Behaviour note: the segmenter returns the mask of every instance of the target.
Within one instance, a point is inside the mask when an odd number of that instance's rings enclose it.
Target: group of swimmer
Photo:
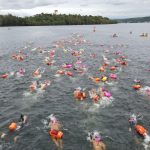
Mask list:
[[[98,75],[96,74],[88,76],[87,80],[95,84],[95,87],[89,90],[85,88],[77,87],[73,92],[74,98],[78,101],[84,101],[89,98],[92,99],[92,104],[99,104],[103,101],[111,102],[113,98],[112,95],[111,90],[107,88],[113,84],[116,83],[120,72],[120,70],[124,69],[128,64],[128,58],[119,51],[116,51],[112,53],[108,50],[104,50],[104,55],[102,55],[102,64],[100,64],[99,68],[96,68],[99,73]],[[55,72],[55,76],[58,77],[67,76],[68,78],[72,78],[76,76],[80,76],[86,74],[88,69],[82,58],[85,53],[84,49],[75,50],[71,49],[69,50],[64,47],[66,43],[77,45],[83,44],[87,42],[79,34],[77,40],[73,39],[73,41],[64,41],[56,42],[56,45],[54,45],[54,48],[49,51],[47,56],[44,58],[43,63],[49,67],[51,67],[55,64],[55,60],[56,52],[57,48],[62,48],[63,52],[73,58],[74,61],[67,63],[69,62],[62,63]],[[56,115],[51,114],[48,119],[48,132],[52,140],[57,148],[63,149],[63,135],[64,137],[63,128],[61,122],[54,116]],[[38,90],[45,91],[50,84],[51,84],[51,80],[43,80],[45,81],[40,80],[46,69],[40,66],[33,70],[31,74],[32,78],[34,79],[28,87],[29,92],[32,94],[36,93]],[[1,139],[4,140],[8,137],[10,132],[20,131],[24,127],[25,127],[28,122],[28,116],[21,114],[19,120],[20,121],[13,121],[9,123],[8,129],[9,133],[1,132],[0,135]],[[99,131],[94,130],[91,132],[87,133],[87,140],[91,143],[94,150],[106,150],[106,146],[102,137]],[[140,118],[133,114],[130,116],[129,121],[131,128],[141,135],[148,144],[150,142],[148,133],[146,129],[136,121]],[[23,77],[26,71],[24,68],[20,68],[17,72],[9,72],[1,75],[1,78],[5,79],[11,76]],[[20,62],[24,61],[28,57],[22,52],[12,54],[11,58]],[[136,80],[132,88],[138,91],[141,90],[142,86],[140,81]],[[31,51],[36,51],[41,54],[46,52],[41,48],[36,48]],[[94,53],[90,54],[90,58],[94,59],[98,56]],[[20,137],[15,135],[14,139],[14,143],[16,143]],[[150,95],[150,89],[147,88],[146,91]],[[115,33],[112,37],[118,37]],[[93,32],[97,31],[94,27]],[[111,57],[108,57],[110,53]]]
[[[118,51],[116,53],[115,51],[111,56],[111,58],[110,58],[106,56],[108,54],[109,56],[109,51],[107,50],[108,51],[104,51],[104,55],[101,57],[103,58],[102,65],[101,64],[99,68],[96,69],[99,71],[99,76],[90,76],[88,79],[95,83],[96,87],[97,87],[98,84],[98,88],[92,88],[92,89],[87,92],[86,88],[82,88],[80,87],[76,88],[73,94],[75,99],[78,101],[86,101],[84,100],[88,98],[88,95],[92,100],[93,104],[101,104],[102,101],[106,104],[112,101],[113,99],[112,95],[105,87],[105,85],[112,85],[109,83],[113,83],[112,84],[116,82],[118,78],[118,74],[119,74],[121,69],[123,69],[128,65],[128,61],[127,56],[121,54],[123,53]],[[93,131],[89,133],[87,138],[92,144],[93,149],[96,150],[105,150],[106,148],[106,146],[99,131]],[[112,56],[113,54],[114,58],[112,58]]]
[[[89,79],[93,81],[97,86],[98,83],[99,87],[98,89],[93,88],[88,92],[91,99],[92,99],[93,103],[97,103],[101,101],[101,99],[105,98],[106,96],[107,100],[111,100],[112,98],[112,94],[102,86],[105,85],[109,85],[109,84],[117,81],[117,75],[119,72],[120,68],[126,67],[128,63],[127,61],[127,57],[123,55],[121,55],[121,52],[116,52],[113,54],[116,58],[117,55],[119,57],[114,59],[115,60],[109,60],[104,54],[103,56],[103,60],[102,64],[98,70],[99,70],[99,76],[90,76]],[[87,94],[86,89],[78,87],[78,88],[75,89],[74,94],[74,98],[81,101],[87,98],[88,95]]]
[[[13,58],[11,59],[14,59],[18,61],[25,61],[23,60],[27,57],[26,56],[22,51],[19,51],[17,55],[17,53],[13,53],[11,57]]]
[[[103,60],[102,64],[99,69],[98,67],[97,69],[99,72],[99,76],[90,76],[88,79],[92,81],[94,83],[99,85],[98,89],[94,88],[87,92],[86,93],[86,89],[82,88],[79,87],[75,89],[74,94],[74,98],[77,100],[81,101],[85,100],[88,96],[88,93],[94,104],[97,103],[101,102],[101,99],[105,99],[107,101],[111,101],[112,95],[105,87],[102,87],[106,84],[116,81],[117,77],[117,72],[119,72],[119,68],[121,68],[125,66],[127,66],[127,60],[125,56],[121,55],[121,52],[116,52],[112,55],[119,57],[114,60],[110,60],[105,56],[103,56]],[[82,59],[82,55],[84,55],[84,51],[83,49],[77,50],[67,50],[63,49],[64,53],[66,54],[70,53],[71,56],[75,58],[74,62],[68,63],[63,63],[60,67],[56,72],[56,75],[60,75],[57,77],[62,77],[60,76],[65,75],[70,78],[74,77],[76,75],[81,75],[86,73],[87,69],[86,65],[84,64]],[[64,134],[62,131],[62,125],[58,119],[53,115],[52,115],[48,118],[50,119],[48,124],[49,128],[49,136],[50,134],[52,140],[58,148],[62,149],[63,148],[63,144],[62,139]],[[32,77],[36,81],[32,81],[31,85],[29,85],[29,92],[32,94],[36,93],[39,89],[44,90],[51,84],[51,80],[40,81],[45,70],[43,67],[38,67],[37,69],[33,70]],[[94,150],[104,150],[106,149],[106,145],[105,145],[99,132],[98,131],[94,131],[90,133],[88,133],[88,141],[90,141]],[[9,127],[9,131],[14,132],[21,129],[24,124],[26,123],[26,119],[22,119],[26,116],[22,115],[21,116],[21,122],[14,122],[16,121],[11,122],[10,126]],[[54,60],[56,53],[56,49],[51,49],[53,50],[49,51],[49,55],[45,57],[44,61],[42,62],[50,67],[54,65],[55,60]],[[21,68],[18,72],[21,76],[25,75],[25,69]],[[86,42],[85,40],[80,40],[80,43],[77,39],[77,43],[80,44]],[[36,50],[40,53],[46,53],[40,48],[41,49],[39,50],[39,48]],[[18,136],[14,138],[14,142],[16,143],[18,139]],[[92,54],[92,58],[94,59],[96,58],[96,54]],[[5,137],[5,133],[1,133],[1,138]],[[59,47],[63,47],[61,42],[60,45],[56,46],[57,48]],[[23,60],[17,59],[19,61],[23,61],[24,59]],[[105,51],[106,53],[109,51]],[[19,54],[19,56],[23,53]],[[102,86],[100,85],[98,84],[102,84]]]

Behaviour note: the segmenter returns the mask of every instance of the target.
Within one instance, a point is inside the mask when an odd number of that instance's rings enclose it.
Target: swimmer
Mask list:
[[[19,71],[19,73],[24,75],[25,71],[25,69],[21,68]]]
[[[63,135],[63,132],[61,131],[62,127],[60,123],[52,113],[50,116],[50,120],[49,124],[50,132],[49,133],[53,141],[58,148],[62,149],[63,147],[62,139]]]
[[[1,133],[0,134],[1,141],[2,140],[8,141],[9,136],[7,136],[9,135],[3,132]],[[14,143],[18,143],[17,142],[19,138],[19,136],[15,136],[13,139]]]
[[[45,82],[40,84],[40,88],[41,90],[45,90],[47,86],[51,85],[50,84],[50,81],[45,81]]]
[[[44,62],[46,65],[50,66],[55,62],[48,57],[45,57]]]
[[[137,123],[137,118],[135,114],[132,114],[129,118],[129,122],[130,126],[129,131],[131,131],[131,130]]]
[[[25,69],[21,68],[18,72],[15,73],[17,77],[21,77],[24,76],[25,72]]]
[[[65,70],[63,69],[59,69],[61,70],[57,70],[56,74],[60,75],[64,75],[65,74]]]
[[[30,92],[32,93],[36,91],[37,87],[37,83],[35,82],[33,82],[29,87]]]
[[[112,37],[118,37],[116,33],[112,35],[114,36]]]
[[[61,66],[64,68],[72,68],[72,64],[71,64],[66,63]]]
[[[100,132],[95,131],[91,133],[89,133],[87,140],[89,140],[92,144],[93,150],[106,150],[106,146],[103,142],[100,134],[98,133]]]
[[[24,60],[24,56],[20,54],[20,55],[17,56],[17,60],[19,61],[23,61]]]
[[[40,73],[39,68],[37,69],[33,72],[33,76],[37,76],[41,74]]]
[[[100,82],[100,78],[98,77],[94,77],[90,76],[89,79],[91,79],[93,82],[98,83]]]
[[[99,87],[98,90],[100,98],[104,97],[104,93],[105,89],[101,87]]]
[[[129,121],[130,125],[136,125],[138,120],[142,120],[143,118],[144,117],[140,114],[135,115],[134,112],[131,116],[130,114]]]
[[[85,70],[82,68],[78,68],[77,67],[76,72],[80,74],[84,72]]]
[[[42,74],[43,72],[44,74],[45,68],[40,68],[40,67],[36,69],[32,74],[32,76],[37,78],[41,78]]]
[[[81,100],[84,100],[86,97],[86,93],[83,91],[82,90],[80,87],[78,88],[74,91],[74,95],[75,99],[83,101]]]
[[[92,98],[93,102],[96,103],[99,101],[100,97],[97,93],[96,89],[91,89],[93,90],[89,91],[90,98]]]

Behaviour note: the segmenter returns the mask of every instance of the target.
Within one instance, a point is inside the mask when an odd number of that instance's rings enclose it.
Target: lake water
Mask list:
[[[144,32],[150,33],[150,24],[146,23],[138,24],[125,24],[103,25],[95,25],[97,31],[93,33],[93,25],[71,26],[54,26],[32,27],[0,27],[0,73],[1,75],[6,72],[15,71],[20,68],[25,68],[26,70],[25,76],[21,78],[11,77],[7,79],[0,79],[0,132],[6,132],[9,136],[7,141],[0,140],[0,150],[54,150],[56,149],[48,134],[48,129],[44,129],[43,119],[53,113],[61,122],[66,130],[64,130],[64,150],[91,150],[92,148],[90,144],[86,139],[87,133],[94,130],[99,130],[103,137],[104,142],[107,146],[107,150],[140,150],[144,149],[142,145],[137,143],[133,134],[129,130],[128,118],[131,113],[141,113],[144,117],[141,122],[150,132],[150,98],[139,94],[131,88],[134,79],[140,79],[143,86],[150,86],[150,72],[145,70],[150,69],[150,37],[140,37],[139,35]],[[104,108],[102,107],[98,108],[94,107],[89,97],[83,102],[74,101],[73,93],[74,89],[80,86],[87,89],[86,91],[98,86],[88,79],[89,75],[100,76],[98,69],[102,61],[102,57],[104,50],[117,51],[121,51],[124,55],[128,56],[128,66],[124,68],[118,76],[117,84],[107,87],[114,97],[114,101],[108,106]],[[71,42],[65,42],[64,47],[66,49],[73,49],[75,50],[84,49],[83,60],[88,69],[87,73],[83,76],[75,76],[74,78],[62,77],[59,78],[54,75],[56,71],[62,63],[72,62],[75,58],[69,54],[71,53],[63,53],[62,48],[57,49],[55,62],[53,67],[46,66],[43,62],[45,56],[47,56],[47,53],[39,53],[31,50],[35,48],[40,47],[45,50],[52,50],[57,41],[72,41],[73,37],[78,38],[79,33],[86,42],[74,44]],[[29,85],[35,80],[32,76],[32,72],[40,66],[45,67],[45,72],[40,80],[52,80],[51,84],[44,93],[37,95],[27,95]],[[29,124],[20,130],[13,133],[8,133],[8,125],[13,120],[18,120],[21,113],[29,115]],[[11,59],[11,54],[23,49],[27,56],[24,62],[20,62]],[[16,144],[14,144],[12,138],[17,135],[21,136]],[[92,53],[96,54],[96,58],[91,58],[90,55]],[[113,39],[112,34],[117,33],[118,37]],[[137,141],[142,141],[141,137],[136,136]],[[130,30],[134,33],[129,34]],[[111,55],[108,56],[111,60]]]

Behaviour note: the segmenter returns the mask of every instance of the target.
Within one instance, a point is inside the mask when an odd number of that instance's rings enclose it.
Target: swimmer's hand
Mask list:
[[[1,133],[1,139],[4,139],[6,135],[5,133]]]
[[[92,133],[88,133],[87,140],[88,141],[92,141],[92,136],[93,138]]]
[[[19,124],[16,129],[16,131],[20,130],[21,126]]]

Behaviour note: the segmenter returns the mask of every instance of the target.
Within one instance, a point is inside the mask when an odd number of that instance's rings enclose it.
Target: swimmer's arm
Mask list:
[[[106,146],[103,142],[102,145],[102,150],[106,150]]]

